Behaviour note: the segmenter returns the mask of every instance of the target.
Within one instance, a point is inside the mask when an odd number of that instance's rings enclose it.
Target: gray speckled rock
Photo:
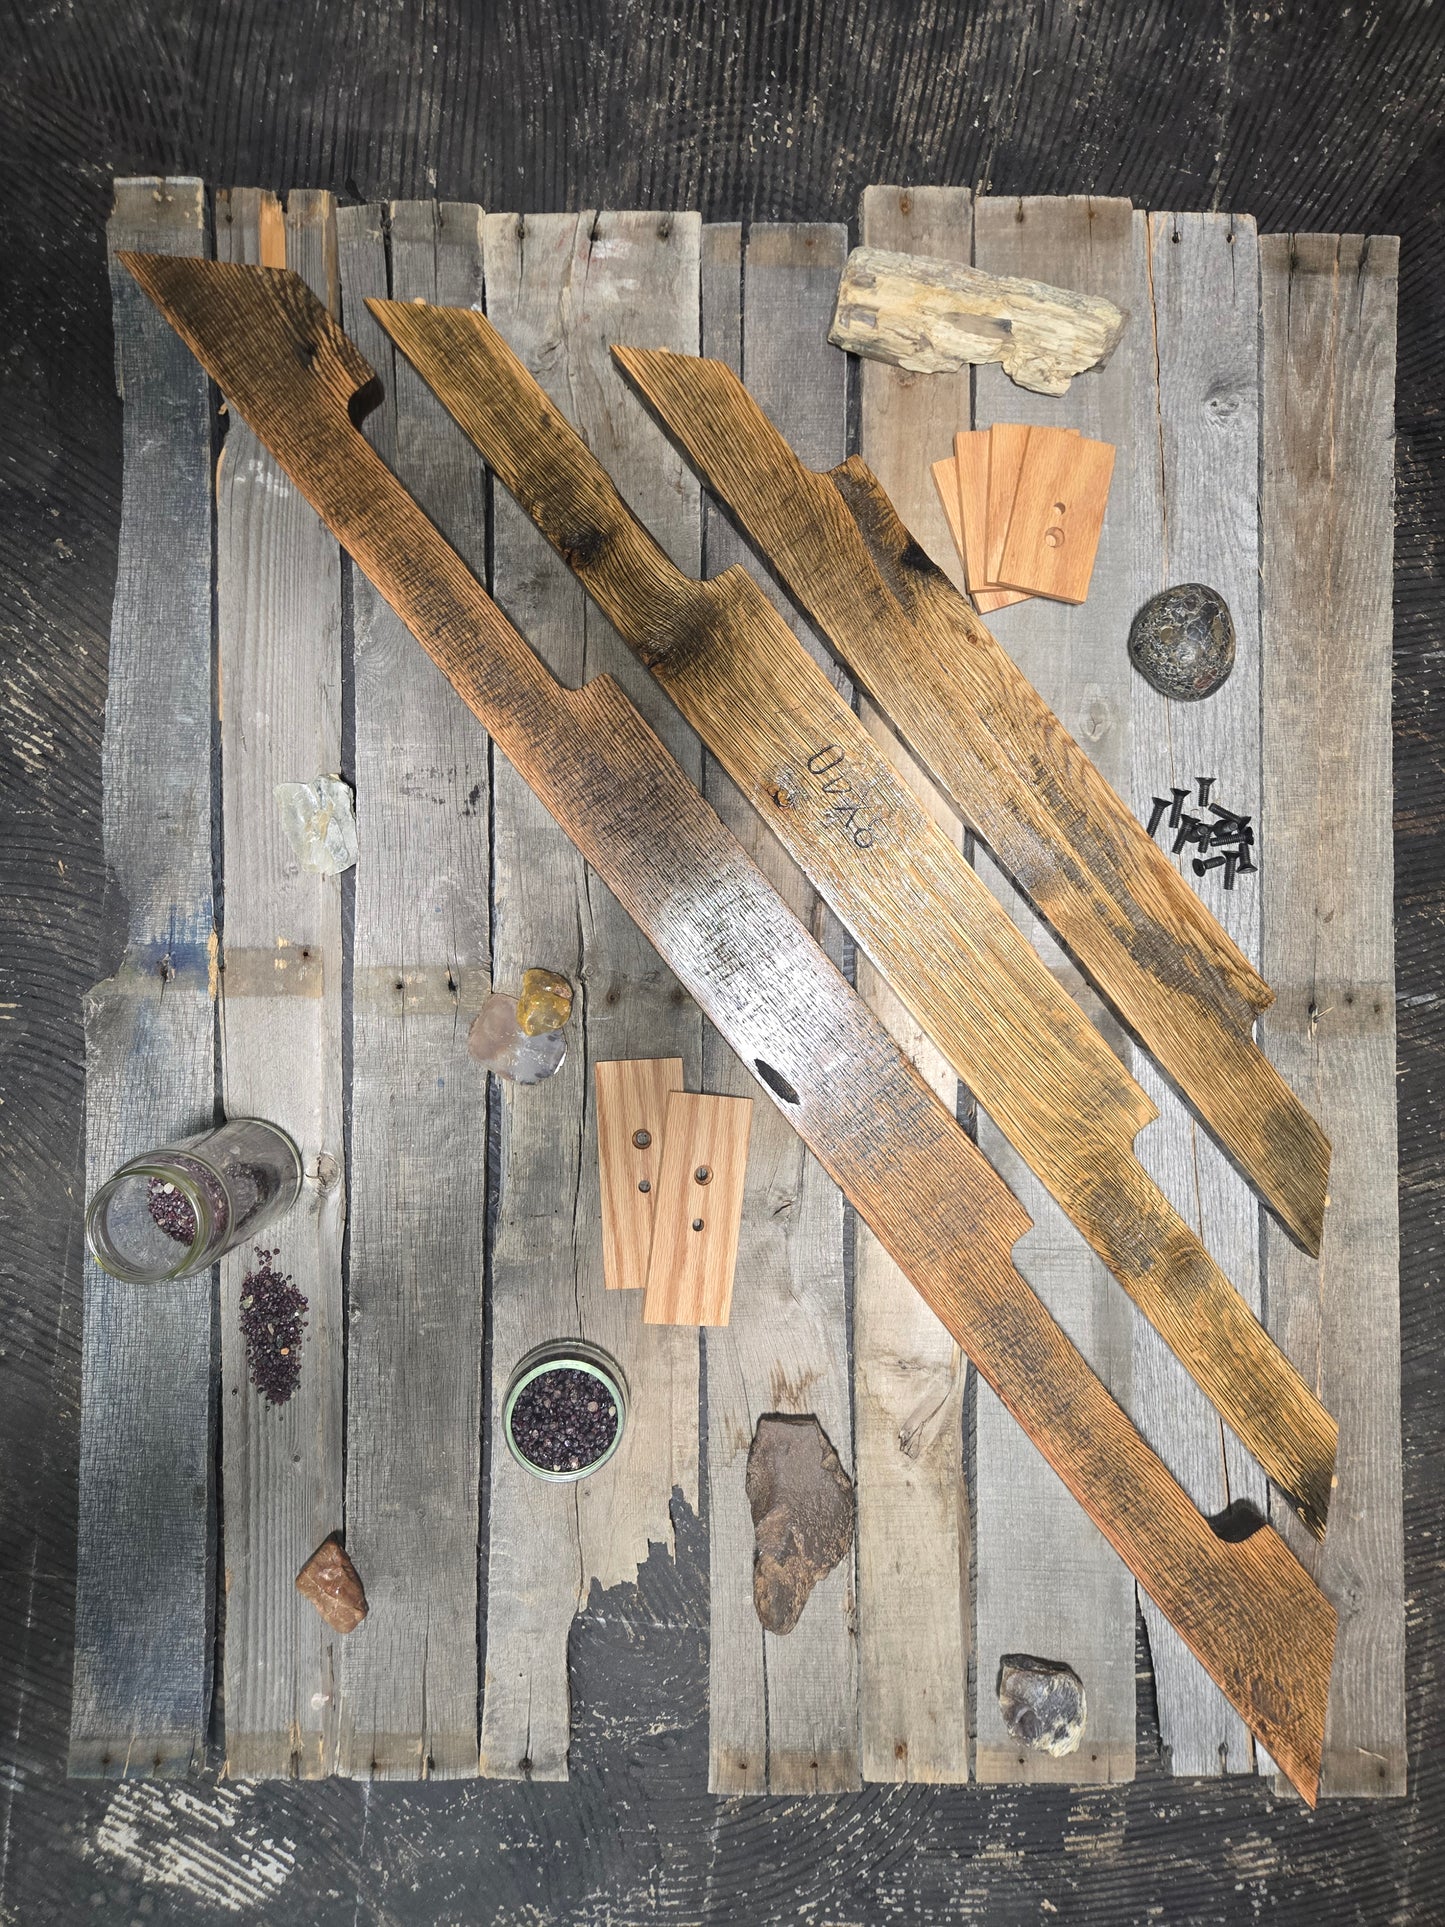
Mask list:
[[[1008,1730],[1021,1742],[1058,1758],[1076,1751],[1083,1737],[1087,1714],[1085,1692],[1079,1676],[1065,1662],[1042,1659],[1023,1654],[1006,1654],[1001,1657],[997,1686],[998,1703]]]
[[[1150,598],[1135,615],[1127,646],[1133,667],[1159,692],[1176,700],[1199,700],[1213,694],[1227,679],[1235,663],[1235,631],[1228,605],[1218,592],[1204,584],[1188,583],[1174,586]]]

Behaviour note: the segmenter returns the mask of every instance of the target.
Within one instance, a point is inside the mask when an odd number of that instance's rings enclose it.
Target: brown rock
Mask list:
[[[348,1634],[367,1616],[368,1606],[362,1583],[338,1536],[333,1533],[311,1556],[296,1576],[295,1587],[314,1604],[323,1617],[338,1633]]]
[[[783,1635],[795,1628],[814,1586],[843,1559],[851,1548],[854,1526],[854,1490],[837,1454],[815,1417],[773,1415],[760,1418],[747,1459],[746,1488],[755,1528],[754,1603],[759,1620],[767,1630]]]
[[[517,1001],[517,1023],[528,1037],[541,1035],[562,1029],[569,1020],[573,998],[572,988],[566,977],[540,966],[524,970],[521,993]]]

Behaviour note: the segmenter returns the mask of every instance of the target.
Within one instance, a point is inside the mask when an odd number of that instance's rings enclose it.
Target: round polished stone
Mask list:
[[[1133,666],[1159,693],[1177,700],[1200,700],[1214,693],[1227,679],[1234,666],[1236,649],[1234,626],[1228,605],[1218,592],[1205,584],[1187,583],[1174,586],[1150,598],[1136,614],[1129,634],[1128,651]]]

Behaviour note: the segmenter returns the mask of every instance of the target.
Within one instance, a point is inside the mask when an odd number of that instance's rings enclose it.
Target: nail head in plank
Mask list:
[[[752,1097],[673,1092],[668,1102],[643,1316],[648,1323],[724,1326],[729,1322],[753,1109]]]
[[[969,1547],[963,1452],[964,1359],[941,1322],[906,1290],[904,1278],[866,1226],[859,1222],[856,1239],[854,1321],[861,1730],[864,1780],[960,1783],[968,1778]],[[861,451],[927,554],[961,587],[963,571],[921,459],[941,419],[968,420],[971,386],[967,372],[919,378],[871,360],[861,365]],[[966,189],[875,186],[864,191],[861,226],[864,244],[968,263],[972,246],[972,197]],[[951,1110],[957,1101],[958,1078],[877,974],[860,958],[858,987]],[[949,834],[962,844],[962,826],[875,708],[864,702],[860,713],[894,763]]]
[[[998,567],[1000,583],[1078,604],[1086,599],[1107,503],[1115,455],[1114,446],[1058,428],[1037,426],[1030,430],[1020,467]]]
[[[643,1289],[646,1285],[669,1094],[684,1089],[683,1064],[681,1057],[601,1062],[594,1069],[601,1202],[601,1219],[604,1277],[608,1290]]]
[[[206,256],[211,250],[201,181],[142,177],[117,180],[108,231],[117,385],[123,400],[124,469],[102,756],[102,817],[105,863],[126,912],[125,949],[117,972],[85,996],[87,1197],[127,1158],[211,1124],[214,1114],[213,912],[210,838],[212,686],[212,392],[204,372],[114,255],[124,249]],[[77,1775],[181,1775],[203,1763],[210,1700],[211,1274],[158,1288],[111,1280],[87,1257],[84,1267],[75,1649],[68,1771]]]
[[[343,1334],[341,1256],[346,1207],[345,1176],[323,1185],[317,1174],[343,1169],[341,883],[301,867],[282,829],[274,786],[332,773],[341,762],[341,566],[338,544],[244,422],[230,419],[217,480],[217,657],[221,688],[222,831],[227,953],[234,945],[240,981],[221,973],[222,1089],[227,1115],[269,1118],[292,1134],[307,1174],[298,1203],[262,1240],[308,1303],[299,1383],[286,1405],[275,1409],[250,1385],[239,1307],[244,1279],[257,1265],[254,1245],[241,1246],[221,1263],[222,1526],[225,1569],[224,1696],[226,1765],[235,1778],[322,1778],[335,1765],[337,1636],[293,1586],[297,1571],[342,1520]],[[329,194],[294,191],[286,207],[259,189],[236,189],[216,196],[217,254],[223,260],[291,267],[329,304],[337,302],[335,206]],[[267,950],[317,968],[318,996],[296,996],[269,985],[263,995],[233,994],[257,981],[243,960]]]
[[[368,1592],[369,1617],[340,1644],[340,1770],[354,1777],[404,1780],[474,1775],[477,1761],[477,1616],[487,1085],[466,1047],[470,1018],[490,982],[490,741],[361,571],[353,569],[355,756],[363,851],[356,870],[353,955],[350,1307],[347,1436],[347,1544]],[[481,211],[467,204],[411,202],[343,209],[339,215],[345,326],[381,375],[386,394],[364,427],[474,571],[485,567],[485,475],[430,393],[396,357],[363,305],[365,296],[386,292],[467,306],[482,300]]]
[[[633,1394],[623,1442],[607,1467],[575,1486],[547,1486],[523,1473],[505,1450],[492,1450],[481,1771],[490,1777],[565,1779],[570,1723],[567,1632],[590,1584],[630,1583],[654,1547],[673,1548],[672,1503],[697,1504],[698,1333],[682,1328],[644,1325],[638,1294],[604,1290],[589,1061],[672,1054],[695,1084],[701,1068],[701,1014],[505,757],[496,756],[494,795],[494,972],[501,983],[542,962],[587,988],[571,1021],[568,1059],[555,1076],[535,1086],[502,1088],[502,1162],[492,1265],[492,1411],[496,1414],[517,1359],[535,1343],[575,1335],[599,1344],[620,1362]],[[681,461],[627,391],[607,352],[616,340],[698,351],[700,220],[696,215],[589,211],[574,215],[489,215],[484,223],[488,315],[581,431],[663,545],[691,574],[700,566],[700,492]],[[514,501],[494,491],[493,581],[497,599],[558,676],[573,687],[603,673],[617,677],[696,781],[701,753],[660,690],[613,633]]]
[[[1111,1782],[1133,1778],[1135,1730],[1134,1585],[1098,1532],[1068,1501],[986,1386],[977,1402],[975,1480],[977,1680],[976,1773],[981,1780]],[[1008,653],[1116,789],[1127,789],[1130,670],[1122,644],[1141,566],[1157,566],[1159,534],[1151,464],[1133,463],[1139,490],[1119,502],[1098,565],[1098,589],[1087,611],[1034,598],[1008,616]],[[1125,202],[1080,199],[980,200],[975,207],[975,259],[990,272],[1049,278],[1109,298],[1136,315],[1147,308],[1147,270],[1143,222]],[[1120,1401],[1128,1400],[1132,1313],[1120,1289],[989,1119],[980,1117],[979,1142],[1036,1221],[1015,1251],[1015,1261]],[[1152,344],[1143,330],[1130,326],[1106,367],[1076,379],[1061,400],[1026,395],[994,368],[977,371],[975,422],[982,427],[1001,414],[1012,427],[1063,426],[1144,447],[1143,426],[1152,427]],[[993,1687],[1001,1655],[1012,1650],[1066,1661],[1084,1680],[1089,1719],[1081,1748],[1060,1760],[1020,1746],[1003,1724]],[[1098,1022],[1103,1008],[1070,967],[1059,945],[983,851],[977,865],[1038,950]]]
[[[847,1559],[818,1585],[800,1624],[784,1640],[762,1631],[752,1591],[754,1529],[745,1483],[748,1449],[759,1419],[769,1411],[816,1414],[851,1471],[852,1450],[842,1194],[773,1105],[755,1107],[737,1268],[745,1282],[727,1327],[706,1332],[710,1570],[709,1787],[715,1793],[811,1794],[844,1791],[859,1785],[856,1603],[853,1562]],[[703,348],[746,377],[770,417],[823,468],[844,457],[847,443],[847,362],[824,338],[847,241],[843,226],[752,224],[744,278],[740,229],[728,225],[703,229]],[[842,931],[762,818],[711,757],[705,759],[704,794],[795,913],[814,931],[835,963],[842,955]],[[745,560],[834,683],[845,682],[820,642],[714,500],[704,495],[704,561],[709,578]],[[757,1081],[709,1025],[704,1036],[704,1087],[753,1096]]]
[[[1259,518],[1259,272],[1254,221],[1245,216],[1165,213],[1149,216],[1152,319],[1158,373],[1157,456],[1164,496],[1159,572],[1141,591],[1183,581],[1209,582],[1223,594],[1234,615],[1236,666],[1225,685],[1204,702],[1170,702],[1139,676],[1132,677],[1132,800],[1135,814],[1147,822],[1153,796],[1213,775],[1212,799],[1254,817],[1266,850],[1272,838],[1260,807]],[[1207,1245],[1252,1310],[1261,1308],[1259,1206],[1250,1188],[1143,1052],[1135,1052],[1133,1070],[1160,1113],[1135,1141],[1140,1160]],[[1258,1467],[1149,1327],[1134,1322],[1132,1415],[1204,1512],[1213,1516],[1236,1500],[1268,1512],[1267,1482]],[[1161,1735],[1170,1769],[1179,1777],[1249,1772],[1255,1760],[1247,1727],[1150,1600],[1143,1596]],[[1192,849],[1175,861],[1252,965],[1261,966],[1259,915],[1263,878],[1242,878],[1226,892],[1219,871],[1197,884],[1188,868]]]
[[[1393,403],[1398,242],[1392,237],[1293,234],[1262,238],[1263,811],[1270,835],[1263,871],[1263,961],[1278,998],[1260,1025],[1266,1048],[1287,1078],[1314,1106],[1335,1147],[1320,1262],[1312,1264],[1266,1221],[1266,1301],[1274,1334],[1317,1385],[1340,1425],[1336,1497],[1324,1546],[1309,1544],[1277,1499],[1272,1514],[1340,1611],[1320,1788],[1325,1795],[1402,1795],[1406,1786],[1391,763]]]

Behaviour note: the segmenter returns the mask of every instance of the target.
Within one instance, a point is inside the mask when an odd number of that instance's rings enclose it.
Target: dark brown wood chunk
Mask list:
[[[850,1552],[854,1527],[854,1490],[834,1448],[814,1416],[765,1415],[758,1422],[748,1457],[745,1485],[755,1527],[754,1602],[759,1620],[771,1633],[786,1634],[795,1628],[814,1587]]]
[[[312,1602],[325,1620],[340,1634],[351,1633],[367,1615],[369,1609],[363,1585],[338,1536],[334,1534],[327,1538],[302,1567],[295,1580],[296,1589]]]

